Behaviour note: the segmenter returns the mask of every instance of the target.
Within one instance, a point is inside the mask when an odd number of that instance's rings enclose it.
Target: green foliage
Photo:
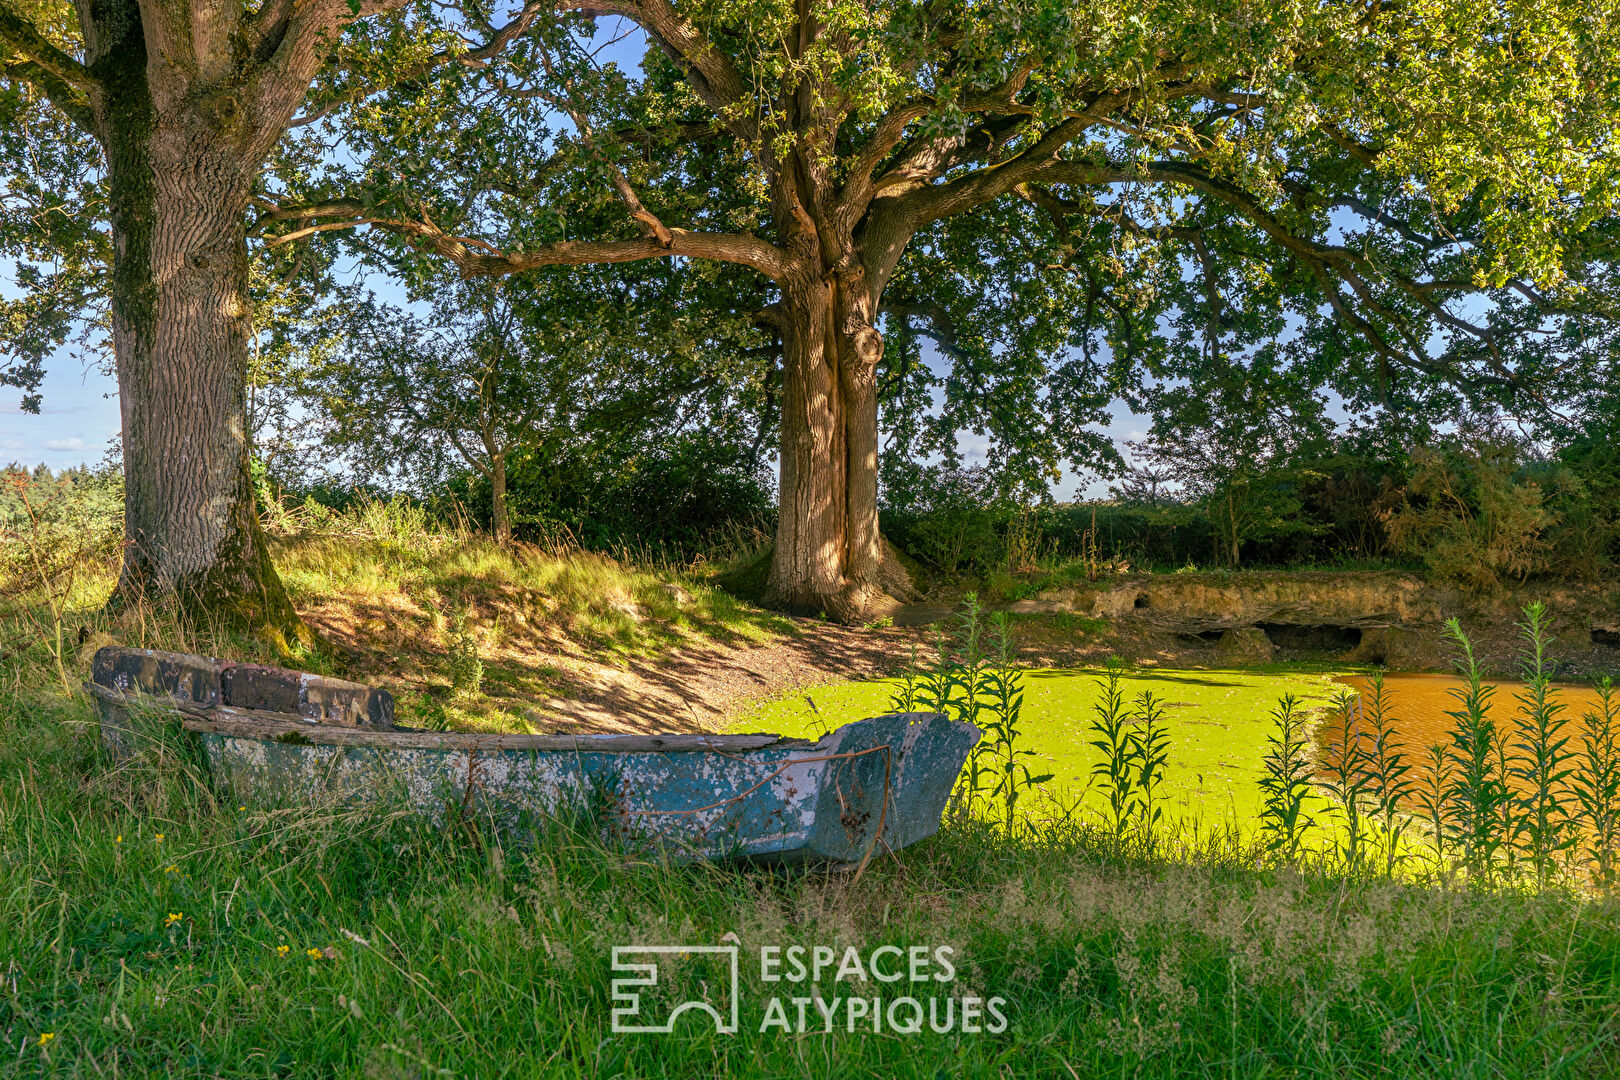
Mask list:
[[[1282,863],[1293,864],[1299,860],[1307,831],[1315,824],[1308,807],[1313,801],[1306,721],[1297,698],[1290,694],[1280,699],[1272,714],[1273,732],[1268,736],[1263,775],[1259,783],[1262,792],[1261,833],[1267,852]]]
[[[1515,814],[1510,840],[1527,855],[1538,881],[1545,883],[1553,876],[1563,855],[1576,844],[1574,801],[1567,797],[1574,758],[1564,704],[1554,699],[1552,686],[1553,666],[1545,654],[1548,643],[1547,608],[1536,601],[1525,608],[1525,621],[1520,627],[1525,646],[1521,669],[1524,684],[1506,762],[1506,774],[1515,791],[1512,805]]]
[[[999,800],[1003,808],[1002,820],[1009,834],[1018,827],[1017,804],[1022,794],[1053,779],[1053,773],[1033,773],[1026,759],[1037,756],[1037,751],[1022,747],[1019,727],[1023,705],[1023,673],[1014,657],[1012,642],[1005,613],[998,613],[994,620],[994,657],[985,670],[981,693],[987,700],[979,715],[982,728],[989,739],[995,782],[989,793],[989,798]]]
[[[1463,433],[1406,450],[1341,438],[1310,451],[1257,459],[1224,479],[1191,480],[1197,461],[1173,466],[1169,444],[1158,445],[1156,464],[1135,467],[1113,488],[1111,501],[1016,507],[985,470],[925,474],[943,494],[889,490],[883,518],[885,532],[914,554],[935,565],[951,563],[990,582],[1005,570],[1066,567],[1092,578],[1117,569],[1164,570],[1185,566],[1231,566],[1234,549],[1247,567],[1426,567],[1436,578],[1483,590],[1531,577],[1606,579],[1620,566],[1620,469],[1606,442],[1582,433],[1549,459],[1523,443],[1494,436]],[[1206,452],[1212,464],[1242,457],[1217,438],[1189,435],[1182,450]]]
[[[1165,715],[1164,702],[1150,690],[1145,690],[1136,698],[1133,728],[1131,734],[1134,764],[1136,770],[1135,787],[1139,795],[1138,816],[1140,831],[1151,849],[1163,822],[1163,789],[1166,769],[1169,763],[1170,736],[1164,722]]]
[[[1414,469],[1403,504],[1389,513],[1385,522],[1396,548],[1422,557],[1433,574],[1478,589],[1494,588],[1508,577],[1519,581],[1546,568],[1548,545],[1543,534],[1551,520],[1540,484],[1519,476],[1517,456],[1509,445],[1485,442],[1441,451],[1418,449],[1413,453]]]
[[[964,572],[981,576],[1006,561],[1005,536],[1015,514],[1014,505],[1001,494],[993,477],[984,468],[928,468],[921,470],[902,487],[893,476],[885,490],[886,506],[892,508],[882,517],[885,534],[916,558],[947,573]]]
[[[950,636],[938,631],[934,643],[935,663],[923,669],[914,646],[910,662],[889,702],[893,712],[934,711],[979,727],[983,735],[970,752],[952,799],[959,816],[971,816],[981,802],[998,809],[1003,828],[1009,836],[1029,824],[1018,816],[1018,803],[1024,795],[1054,779],[1051,773],[1035,773],[1025,760],[1038,754],[1025,746],[1021,725],[1024,695],[1023,672],[1015,658],[1009,621],[1003,613],[988,621],[976,594],[968,593],[952,623]],[[985,645],[987,620],[993,648]]]
[[[774,522],[774,482],[750,449],[707,430],[648,438],[634,432],[620,432],[593,445],[550,447],[529,444],[513,454],[508,491],[517,537],[544,542],[562,537],[587,549],[679,560],[692,558],[743,532],[763,539]],[[488,484],[474,483],[469,487],[451,485],[450,495],[464,494],[467,505],[480,520],[487,520]]]
[[[1605,888],[1615,886],[1620,868],[1620,699],[1611,680],[1606,678],[1598,684],[1601,706],[1583,717],[1584,732],[1571,785],[1579,805],[1582,831],[1581,856],[1594,881]]]
[[[1378,823],[1382,829],[1385,846],[1385,874],[1393,875],[1404,854],[1405,840],[1412,820],[1408,811],[1419,795],[1410,754],[1401,748],[1397,738],[1400,722],[1393,714],[1382,671],[1373,674],[1370,694],[1361,695],[1355,706],[1359,721],[1357,735],[1364,739],[1357,784],[1372,795]],[[1431,821],[1439,823],[1438,808],[1441,799],[1437,797],[1432,804],[1435,809]],[[1437,770],[1434,781],[1443,789],[1446,777]]]
[[[1345,873],[1353,875],[1364,870],[1368,832],[1364,816],[1365,803],[1378,789],[1375,785],[1377,777],[1372,768],[1373,752],[1367,743],[1375,736],[1364,727],[1356,695],[1345,694],[1335,702],[1328,716],[1323,767],[1326,791],[1337,803],[1344,820],[1342,861]],[[1387,789],[1379,800],[1393,802]]]
[[[1454,772],[1444,794],[1449,827],[1461,851],[1462,865],[1474,876],[1485,882],[1494,881],[1500,872],[1499,858],[1510,837],[1503,834],[1501,812],[1508,808],[1512,797],[1502,770],[1503,753],[1502,738],[1486,711],[1496,688],[1484,684],[1473,646],[1454,617],[1445,623],[1446,634],[1458,649],[1458,669],[1467,684],[1450,692],[1460,707],[1446,712],[1452,719],[1446,756]]]
[[[1136,746],[1130,727],[1131,718],[1121,686],[1122,667],[1111,657],[1103,676],[1101,698],[1095,706],[1089,732],[1093,737],[1088,744],[1101,755],[1092,768],[1092,776],[1107,799],[1107,823],[1114,845],[1122,846],[1138,806]]]
[[[42,464],[29,473],[14,464],[0,471],[0,619],[14,612],[31,633],[46,641],[65,693],[71,689],[65,665],[71,648],[68,638],[67,615],[86,579],[95,577],[99,564],[123,553],[122,476],[113,470],[66,469],[56,474]]]
[[[484,665],[480,656],[477,638],[467,627],[467,613],[464,607],[457,607],[448,618],[446,670],[452,689],[459,693],[476,694],[481,690],[484,673]]]

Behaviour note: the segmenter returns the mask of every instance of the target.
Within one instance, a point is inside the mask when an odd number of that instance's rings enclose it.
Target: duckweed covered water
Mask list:
[[[1149,689],[1164,702],[1171,739],[1170,763],[1166,778],[1166,817],[1207,827],[1232,822],[1246,829],[1252,827],[1260,807],[1259,779],[1274,706],[1282,695],[1292,692],[1307,709],[1324,710],[1342,689],[1333,672],[1290,669],[1230,670],[1134,669],[1122,681],[1128,701]],[[1030,760],[1031,771],[1055,774],[1048,787],[1058,800],[1082,798],[1088,809],[1106,805],[1089,774],[1099,757],[1088,729],[1101,696],[1101,669],[1027,669],[1021,742],[1040,756]],[[899,680],[884,679],[815,687],[769,702],[733,725],[735,731],[770,731],[812,737],[842,724],[886,711]]]

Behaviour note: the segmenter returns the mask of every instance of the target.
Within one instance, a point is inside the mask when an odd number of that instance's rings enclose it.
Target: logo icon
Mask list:
[[[713,1020],[718,1034],[735,1034],[739,1028],[738,981],[738,947],[734,945],[644,945],[613,947],[611,959],[612,971],[627,973],[628,977],[612,979],[611,994],[614,1005],[611,1018],[611,1032],[629,1034],[672,1033],[677,1019],[688,1010],[706,1012]],[[653,987],[659,984],[659,957],[689,957],[712,955],[717,965],[728,977],[725,998],[718,1008],[711,1000],[693,999],[680,1002],[670,1012],[662,1024],[635,1023],[646,1018],[641,1016],[642,993],[636,988]],[[648,962],[632,962],[637,957],[647,958]]]

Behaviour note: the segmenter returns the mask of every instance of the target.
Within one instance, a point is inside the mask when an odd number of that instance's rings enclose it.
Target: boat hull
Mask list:
[[[383,690],[304,673],[180,654],[111,648],[98,652],[87,688],[99,704],[103,742],[116,757],[138,752],[153,723],[178,723],[196,739],[214,783],[238,805],[373,808],[382,813],[406,809],[440,822],[455,817],[511,829],[542,826],[547,819],[584,816],[629,846],[658,850],[675,859],[856,862],[936,833],[963,763],[981,734],[975,727],[932,713],[889,714],[847,724],[814,741],[770,735],[533,735],[419,731],[393,727],[391,698]]]
[[[586,736],[572,749],[331,745],[203,730],[197,733],[212,776],[237,802],[413,809],[437,821],[456,814],[510,829],[565,814],[593,817],[630,845],[656,848],[675,858],[746,858],[765,861],[859,861],[872,852],[903,847],[934,834],[966,755],[978,738],[978,730],[934,714],[890,714],[845,725],[813,744],[793,739],[739,752],[722,749],[642,750],[594,749]]]

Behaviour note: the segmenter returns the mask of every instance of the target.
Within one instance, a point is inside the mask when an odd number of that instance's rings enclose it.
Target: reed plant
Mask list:
[[[1263,796],[1260,830],[1266,851],[1274,859],[1286,865],[1296,865],[1300,860],[1306,835],[1315,821],[1309,807],[1314,800],[1311,765],[1308,753],[1307,723],[1298,699],[1290,693],[1282,697],[1272,715],[1274,730],[1268,737],[1262,777],[1258,780]]]
[[[1417,791],[1407,753],[1398,741],[1399,722],[1391,707],[1389,691],[1382,672],[1374,672],[1368,692],[1361,694],[1356,705],[1365,736],[1361,768],[1366,786],[1370,789],[1384,855],[1384,874],[1392,877],[1405,854],[1405,843],[1411,821],[1410,808]]]
[[[988,618],[976,594],[969,592],[946,630],[936,631],[933,647],[934,663],[923,665],[914,644],[910,661],[889,701],[893,712],[930,711],[979,727],[983,735],[970,751],[952,797],[954,816],[970,819],[981,804],[991,807],[1008,836],[1027,825],[1017,807],[1026,794],[1052,780],[1052,773],[1031,770],[1029,759],[1039,755],[1027,746],[1021,727],[1024,697],[1024,673],[1017,659],[1010,624],[1004,612]]]
[[[1525,620],[1520,626],[1525,648],[1520,670],[1523,683],[1506,761],[1506,774],[1514,793],[1507,805],[1511,810],[1505,846],[1527,858],[1538,883],[1546,884],[1564,861],[1564,854],[1577,843],[1577,818],[1568,782],[1574,774],[1575,755],[1567,729],[1566,706],[1558,700],[1552,684],[1553,668],[1547,657],[1548,636],[1547,610],[1537,601],[1525,607]]]
[[[1375,673],[1366,692],[1336,700],[1325,721],[1318,783],[1342,810],[1332,827],[1338,872],[1353,876],[1364,870],[1371,847],[1383,849],[1382,873],[1390,878],[1413,853],[1409,839],[1417,829],[1429,837],[1429,872],[1449,878],[1459,871],[1479,887],[1614,887],[1620,862],[1620,695],[1607,678],[1596,685],[1600,703],[1576,724],[1569,720],[1548,660],[1549,614],[1544,605],[1530,604],[1520,625],[1522,684],[1510,728],[1500,729],[1488,714],[1495,688],[1485,682],[1471,642],[1454,620],[1447,625],[1463,684],[1451,691],[1456,703],[1446,739],[1414,755],[1397,740],[1401,721],[1394,717],[1383,677]],[[1261,785],[1265,800],[1261,829],[1272,852],[1303,854],[1309,849],[1290,843],[1309,774],[1295,703],[1280,701]],[[1291,773],[1288,764],[1290,746],[1298,751]]]
[[[1339,848],[1344,872],[1352,876],[1364,871],[1368,829],[1364,816],[1365,804],[1379,794],[1374,771],[1370,766],[1369,733],[1364,729],[1359,701],[1354,693],[1344,692],[1335,701],[1328,720],[1324,754],[1325,789],[1341,808],[1344,820],[1343,841]]]
[[[1496,688],[1485,684],[1472,644],[1455,617],[1445,622],[1445,633],[1458,649],[1457,669],[1465,684],[1449,692],[1459,707],[1446,711],[1452,722],[1448,735],[1447,758],[1454,768],[1444,795],[1446,814],[1461,854],[1462,866],[1475,878],[1488,883],[1496,879],[1510,838],[1504,834],[1504,812],[1511,812],[1510,793],[1503,768],[1503,742],[1487,711]]]
[[[1138,825],[1145,842],[1142,847],[1150,851],[1156,847],[1159,831],[1164,826],[1163,789],[1170,758],[1170,737],[1165,721],[1165,703],[1149,689],[1136,697],[1131,734],[1136,775],[1135,787],[1139,793]]]
[[[1138,745],[1132,731],[1133,718],[1126,702],[1122,684],[1125,668],[1111,657],[1102,674],[1102,696],[1094,708],[1094,715],[1089,728],[1089,745],[1099,753],[1091,771],[1094,784],[1107,801],[1106,828],[1116,849],[1123,847],[1138,805],[1139,793]]]
[[[1415,802],[1419,818],[1427,823],[1434,868],[1439,869],[1448,866],[1455,848],[1456,830],[1452,823],[1450,813],[1450,794],[1455,783],[1456,768],[1445,744],[1435,743],[1425,748],[1423,769],[1416,784]]]
[[[1610,679],[1606,678],[1597,684],[1599,706],[1583,715],[1584,731],[1570,783],[1578,808],[1579,841],[1575,848],[1581,866],[1600,887],[1613,888],[1617,883],[1617,872],[1620,868],[1620,694]]]

